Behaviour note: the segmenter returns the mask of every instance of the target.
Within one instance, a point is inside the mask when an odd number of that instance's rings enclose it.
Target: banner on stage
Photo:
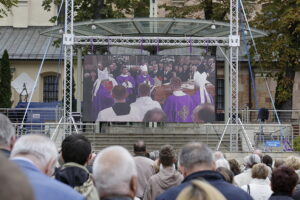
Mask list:
[[[119,55],[86,55],[84,61],[83,86],[83,120],[87,122],[99,121],[118,122],[174,122],[178,123],[182,122],[209,123],[215,121],[215,100],[216,64],[215,57],[209,56],[147,56],[137,55],[133,56]]]

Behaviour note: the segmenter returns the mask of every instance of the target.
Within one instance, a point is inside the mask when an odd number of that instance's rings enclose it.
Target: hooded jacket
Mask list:
[[[144,196],[143,200],[153,200],[159,195],[169,188],[173,186],[179,185],[183,179],[183,177],[177,170],[172,167],[168,167],[166,168],[162,168],[159,172],[159,173],[152,176],[151,176],[145,189]]]

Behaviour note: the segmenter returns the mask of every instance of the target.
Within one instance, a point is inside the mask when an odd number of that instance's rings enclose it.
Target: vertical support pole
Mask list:
[[[77,112],[80,113],[81,113],[81,109],[82,95],[82,49],[83,48],[79,47],[77,49],[77,85],[76,83],[77,87]]]
[[[70,134],[72,130],[71,128],[72,120],[71,122],[72,114],[72,85],[73,79],[72,81],[73,59],[73,45],[74,41],[73,28],[73,16],[74,4],[74,0],[65,0],[65,18],[64,33],[63,37],[64,51],[64,123],[70,124],[66,129],[65,127],[65,132],[66,134]]]
[[[231,98],[230,113],[230,117],[233,125],[233,129],[230,134],[231,134],[230,139],[230,147],[232,152],[234,151],[238,151],[238,138],[239,134],[238,133],[239,129],[238,114],[238,99],[239,101],[238,94],[238,71],[239,69],[238,64],[239,48],[240,44],[239,27],[239,23],[238,0],[230,0],[230,24],[229,47],[229,53],[231,66],[230,71],[230,81],[231,89],[230,94]]]
[[[227,122],[229,118],[229,109],[231,105],[230,102],[230,97],[231,99],[230,92],[230,75],[229,77],[230,64],[227,59],[225,59],[224,68],[224,86],[225,90],[224,101],[225,102],[224,109],[225,114],[224,115],[224,121]],[[228,58],[229,56],[229,52],[227,48],[226,47],[225,53],[227,56]]]

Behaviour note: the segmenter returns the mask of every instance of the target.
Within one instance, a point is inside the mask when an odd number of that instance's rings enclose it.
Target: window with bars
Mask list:
[[[58,101],[58,76],[56,75],[47,75],[49,76],[44,76],[43,98],[43,102],[53,102]]]
[[[216,97],[217,95],[216,100],[216,109],[219,110],[224,110],[225,104],[225,92],[224,79],[217,79],[217,84]]]

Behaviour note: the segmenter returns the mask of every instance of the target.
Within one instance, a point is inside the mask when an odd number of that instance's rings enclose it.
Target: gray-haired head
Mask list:
[[[261,163],[261,159],[260,159],[259,155],[255,154],[251,154],[251,155],[245,157],[244,160],[245,164],[247,168],[251,168],[256,164]]]
[[[11,153],[11,157],[25,157],[29,159],[40,169],[46,174],[51,176],[53,171],[55,163],[56,164],[58,157],[58,152],[56,147],[53,141],[51,141],[48,137],[41,135],[36,135],[27,135],[23,136],[17,140]]]
[[[230,170],[230,166],[228,161],[226,159],[222,158],[223,159],[217,159],[219,160],[215,161],[216,165],[216,168],[221,167],[223,167],[229,170]]]
[[[9,146],[13,145],[11,144],[14,140],[15,136],[15,129],[10,120],[4,115],[0,113],[0,145],[2,146],[4,145]]]
[[[101,196],[102,197],[114,195],[114,196],[131,195],[135,196],[136,191],[136,182],[137,172],[135,163],[133,158],[131,154],[124,148],[120,146],[111,146],[106,148],[99,152],[94,162],[93,169],[93,174],[95,182],[96,187]],[[135,188],[132,188],[132,184],[134,184]]]
[[[201,166],[212,167],[214,163],[212,151],[211,150],[206,144],[193,142],[194,143],[189,143],[184,146],[181,151],[179,155],[179,162],[180,166],[182,166],[187,169],[190,170],[196,166]]]
[[[221,151],[217,151],[213,153],[213,157],[215,161],[220,159],[224,159],[224,155]]]

